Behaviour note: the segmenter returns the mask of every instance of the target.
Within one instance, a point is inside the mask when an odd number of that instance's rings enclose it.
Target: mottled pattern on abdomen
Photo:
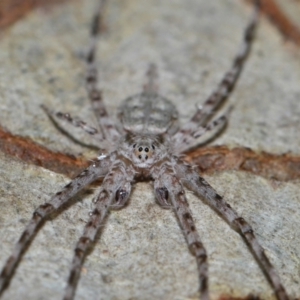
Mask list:
[[[178,117],[178,113],[174,105],[167,99],[159,95],[155,94],[150,94],[140,93],[142,94],[135,95],[125,100],[120,108],[119,116],[125,130],[129,130],[132,132],[146,132],[155,134],[162,133],[167,131],[175,124]]]

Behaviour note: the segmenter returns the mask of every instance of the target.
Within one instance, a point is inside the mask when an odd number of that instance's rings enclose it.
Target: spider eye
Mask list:
[[[133,144],[133,148],[137,147],[136,146],[136,144]]]
[[[140,155],[137,157],[140,159],[143,157]]]
[[[146,161],[148,158],[147,154],[145,157]]]
[[[141,147],[139,147],[138,151],[139,149],[139,152],[143,151],[143,148]]]
[[[153,150],[155,150],[155,146],[152,144],[151,146]]]
[[[149,148],[146,147],[144,150],[146,151],[144,152],[149,152]]]

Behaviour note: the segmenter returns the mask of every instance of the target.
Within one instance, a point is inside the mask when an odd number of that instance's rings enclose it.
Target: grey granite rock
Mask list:
[[[121,0],[109,2],[106,15],[106,31],[99,44],[98,66],[101,71],[101,84],[109,111],[113,113],[124,98],[141,90],[148,62],[156,62],[160,71],[160,91],[178,106],[183,121],[193,113],[196,104],[204,101],[229,67],[236,52],[251,9],[242,2],[230,0],[224,1],[187,0],[154,1]],[[84,63],[82,58],[88,42],[88,30],[95,1],[85,0],[60,5],[48,11],[37,10],[2,34],[0,53],[0,123],[13,133],[27,137],[53,150],[91,157],[96,153],[69,140],[55,129],[40,108],[41,103],[58,110],[69,112],[87,120],[94,120],[84,88]],[[181,232],[172,211],[163,210],[155,204],[151,183],[138,183],[134,189],[129,206],[121,211],[111,213],[100,240],[86,260],[75,299],[197,299],[197,282],[195,261],[188,251]],[[251,147],[255,151],[266,151],[279,154],[289,152],[300,154],[299,124],[300,70],[299,49],[283,43],[282,37],[267,21],[261,20],[254,47],[237,87],[229,101],[234,107],[227,130],[214,144]],[[300,182],[277,182],[241,172],[223,172],[206,178],[253,227],[259,240],[278,271],[290,295],[300,297],[300,236],[299,232]],[[78,202],[50,221],[42,228],[24,257],[3,299],[58,299],[62,296],[74,247],[88,218],[88,212],[92,209],[91,194],[83,191],[77,198]],[[211,296],[214,300],[225,294],[244,297],[251,293],[266,299],[274,299],[272,291],[261,271],[239,236],[200,200],[187,193],[197,226],[208,252]],[[63,186],[69,179],[41,168],[24,164],[0,153],[0,204],[0,265],[4,263],[35,208]]]

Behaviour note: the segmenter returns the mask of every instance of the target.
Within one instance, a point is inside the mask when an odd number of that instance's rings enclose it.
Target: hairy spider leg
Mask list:
[[[186,241],[191,252],[196,258],[198,269],[199,286],[200,300],[209,300],[208,285],[208,268],[206,251],[198,233],[192,217],[192,213],[190,209],[186,198],[184,189],[177,175],[174,171],[174,168],[170,160],[155,168],[156,169],[153,173],[154,182],[154,186],[156,193],[162,195],[159,191],[164,190],[163,196],[164,202],[169,203],[173,208],[181,228],[184,234]]]
[[[202,143],[212,139],[215,139],[225,128],[228,123],[229,115],[232,109],[232,105],[226,112],[217,118],[208,122],[204,127],[200,127],[191,135],[186,135],[184,141],[187,141],[176,147],[178,153],[182,153],[191,149],[194,147],[199,145],[199,137],[203,137]]]
[[[230,107],[224,114],[213,120],[209,121],[209,123],[204,127],[199,128],[198,130],[193,133],[193,137],[196,139],[198,139],[200,137],[205,134],[206,137],[207,133],[211,133],[212,137],[214,137],[222,131],[228,123],[229,115],[232,109],[232,107]],[[182,150],[185,151],[187,150]]]
[[[273,267],[254,234],[252,227],[241,217],[237,213],[209,184],[206,180],[199,175],[190,165],[178,159],[176,165],[175,164],[176,171],[181,178],[185,178],[184,183],[185,186],[192,191],[199,197],[206,200],[209,206],[221,215],[228,224],[239,233],[246,242],[247,246],[254,255],[274,290],[278,300],[288,300],[289,298],[274,267]]]
[[[99,230],[105,221],[107,212],[114,204],[114,202],[125,204],[130,195],[131,189],[131,183],[135,174],[133,167],[129,167],[120,159],[116,159],[114,163],[113,163],[103,181],[99,195],[95,202],[95,207],[91,214],[90,218],[85,227],[84,231],[77,244],[74,251],[74,255],[64,296],[63,300],[70,300],[74,298],[74,296],[83,263],[89,248],[95,239]]]
[[[84,121],[79,118],[74,118],[68,113],[58,112],[54,112],[44,105],[40,105],[49,117],[51,119],[57,122],[57,120],[61,120],[66,122],[76,127],[81,129],[88,134],[96,137],[98,142],[104,141],[103,140],[102,134],[95,128],[89,125]]]
[[[238,79],[242,69],[250,51],[252,43],[254,39],[254,35],[255,31],[258,21],[258,17],[260,9],[260,1],[256,1],[255,9],[250,21],[245,30],[241,47],[237,54],[229,71],[227,71],[217,88],[207,99],[202,106],[198,106],[198,108],[196,112],[190,120],[185,124],[182,127],[176,134],[173,138],[174,142],[180,147],[181,144],[188,143],[189,139],[186,136],[192,136],[199,128],[199,126],[205,126],[209,120],[216,112],[219,107],[223,104],[230,94],[234,87]],[[187,146],[184,148],[188,148],[188,144]]]
[[[34,212],[31,220],[23,232],[18,242],[17,242],[11,255],[6,262],[2,270],[0,277],[0,295],[8,287],[10,280],[22,257],[29,245],[33,240],[42,224],[48,219],[51,214],[61,208],[72,197],[85,187],[97,179],[103,177],[107,173],[110,162],[110,157],[106,157],[93,163],[93,164],[83,171],[69,183],[60,191],[55,194],[49,201],[39,206]]]
[[[108,114],[107,110],[103,102],[101,90],[98,89],[98,71],[96,65],[96,59],[97,41],[100,34],[100,28],[103,22],[103,13],[104,7],[106,0],[100,0],[95,11],[96,11],[92,21],[91,27],[90,38],[91,38],[90,45],[86,59],[87,70],[86,79],[86,86],[89,97],[99,125],[102,131],[104,138],[109,140],[112,143],[120,138],[120,133],[111,118]]]
[[[149,95],[154,95],[158,93],[158,75],[157,66],[153,63],[152,62],[149,66],[149,67],[146,74],[148,79],[146,83],[143,88],[143,93]]]

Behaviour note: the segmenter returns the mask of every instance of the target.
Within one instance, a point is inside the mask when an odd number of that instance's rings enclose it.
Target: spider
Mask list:
[[[104,0],[101,0],[93,20],[91,30],[91,45],[86,59],[87,65],[86,88],[99,124],[100,130],[90,126],[81,120],[72,118],[69,114],[59,112],[55,113],[44,106],[44,110],[52,118],[61,119],[84,130],[88,134],[93,136],[105,151],[86,169],[52,197],[49,202],[39,206],[34,212],[31,220],[25,229],[3,269],[0,276],[0,287],[1,293],[6,289],[23,254],[43,223],[72,197],[88,185],[100,178],[103,180],[98,196],[94,201],[95,207],[76,246],[73,260],[65,292],[64,299],[73,299],[84,260],[100,229],[103,225],[109,210],[123,208],[129,199],[133,183],[144,180],[154,181],[154,190],[157,202],[164,208],[172,209],[175,213],[189,248],[197,263],[199,284],[199,298],[203,300],[209,299],[207,253],[198,233],[186,197],[184,187],[192,191],[200,198],[205,200],[211,208],[221,215],[226,222],[241,235],[268,279],[278,299],[288,299],[288,296],[277,274],[255,236],[251,227],[198,173],[193,166],[184,161],[182,154],[193,146],[197,140],[205,134],[217,135],[226,126],[228,113],[214,119],[214,115],[230,94],[239,76],[250,50],[258,17],[259,1],[256,2],[255,12],[245,30],[242,46],[234,60],[232,66],[216,89],[185,125],[178,127],[178,113],[172,102],[160,95],[158,89],[156,65],[151,64],[147,72],[147,80],[142,92],[125,99],[119,110],[120,127],[114,124],[108,114],[102,99],[101,92],[97,87],[98,73],[95,64],[96,41],[99,34],[99,24],[101,23]]]

